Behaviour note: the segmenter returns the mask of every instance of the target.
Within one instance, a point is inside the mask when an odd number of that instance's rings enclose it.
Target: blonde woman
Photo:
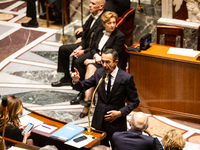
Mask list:
[[[7,105],[6,120],[5,137],[15,140],[25,143],[27,143],[27,140],[30,135],[30,132],[26,132],[26,130],[23,136],[22,133],[21,133],[23,129],[24,128],[20,126],[20,123],[19,116],[22,115],[23,110],[23,106],[21,100],[14,96],[7,96]],[[5,116],[3,114],[3,107],[1,103],[0,108],[0,135],[2,135],[4,123],[4,118]]]
[[[185,141],[181,133],[175,129],[172,129],[170,130],[166,133],[161,141],[164,147],[164,150],[183,150],[183,149],[185,146]]]

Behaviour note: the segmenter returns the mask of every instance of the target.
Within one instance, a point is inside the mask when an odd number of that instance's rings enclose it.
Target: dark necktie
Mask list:
[[[108,78],[107,91],[107,99],[109,97],[111,85],[111,74],[108,74]]]

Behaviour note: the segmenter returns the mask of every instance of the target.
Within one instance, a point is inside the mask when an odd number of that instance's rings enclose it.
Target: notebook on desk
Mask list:
[[[67,123],[67,124],[58,130],[54,132],[54,133],[49,136],[55,138],[66,141],[68,141],[72,139],[74,137],[78,135],[84,131],[85,129],[86,128],[82,127],[69,123]]]

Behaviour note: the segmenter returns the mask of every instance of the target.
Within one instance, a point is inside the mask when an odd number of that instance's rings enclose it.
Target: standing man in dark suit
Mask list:
[[[109,140],[112,146],[112,136],[114,132],[119,131],[127,131],[127,125],[126,116],[139,105],[139,101],[137,91],[135,84],[133,80],[133,75],[129,74],[117,67],[119,57],[117,52],[113,49],[106,49],[102,53],[101,60],[102,68],[97,69],[93,76],[81,82],[79,79],[80,78],[78,70],[75,68],[76,72],[72,74],[73,84],[74,84],[73,88],[79,91],[84,91],[92,87],[97,85],[102,75],[106,73],[107,75],[104,82],[101,83],[98,89],[98,99],[92,121],[92,125],[95,129],[105,131],[107,134],[106,138],[101,141],[101,145],[109,146]],[[125,100],[127,97],[129,101],[129,104],[125,106]]]
[[[139,112],[132,114],[131,120],[129,123],[131,127],[131,129],[127,131],[119,132],[115,132],[112,137],[114,148],[113,150],[163,150],[163,147],[157,138],[152,137],[152,135],[148,127],[149,121],[148,122],[148,118],[144,113],[140,112]],[[144,135],[142,134],[143,131],[147,133],[150,136]]]
[[[130,9],[130,0],[106,0],[106,2],[105,7],[104,7],[106,11],[112,11],[117,13],[119,17],[126,11],[129,9]]]
[[[59,48],[58,59],[58,66],[57,70],[58,72],[62,72],[64,73],[64,77],[60,79],[60,80],[56,82],[52,82],[52,84],[51,85],[55,87],[70,85],[71,87],[71,80],[69,68],[69,61],[70,57],[73,57],[72,65],[71,70],[74,71],[73,68],[74,63],[73,63],[75,59],[79,59],[79,60],[84,62],[84,60],[88,58],[92,58],[91,53],[87,51],[84,50],[89,47],[90,47],[92,40],[94,32],[95,31],[97,27],[102,25],[100,18],[103,12],[104,8],[105,0],[90,0],[90,4],[89,4],[91,15],[84,25],[82,26],[84,27],[79,28],[75,31],[75,35],[82,34],[83,35],[81,41],[80,38],[75,43],[75,44],[64,45]]]

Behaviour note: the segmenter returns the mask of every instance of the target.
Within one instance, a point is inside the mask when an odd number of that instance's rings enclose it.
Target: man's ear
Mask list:
[[[102,4],[100,4],[99,9],[102,10],[104,9],[104,5]]]
[[[131,120],[128,120],[129,125],[131,126]]]
[[[146,128],[146,130],[149,126],[149,123]]]
[[[119,60],[115,60],[115,63],[118,64]]]

